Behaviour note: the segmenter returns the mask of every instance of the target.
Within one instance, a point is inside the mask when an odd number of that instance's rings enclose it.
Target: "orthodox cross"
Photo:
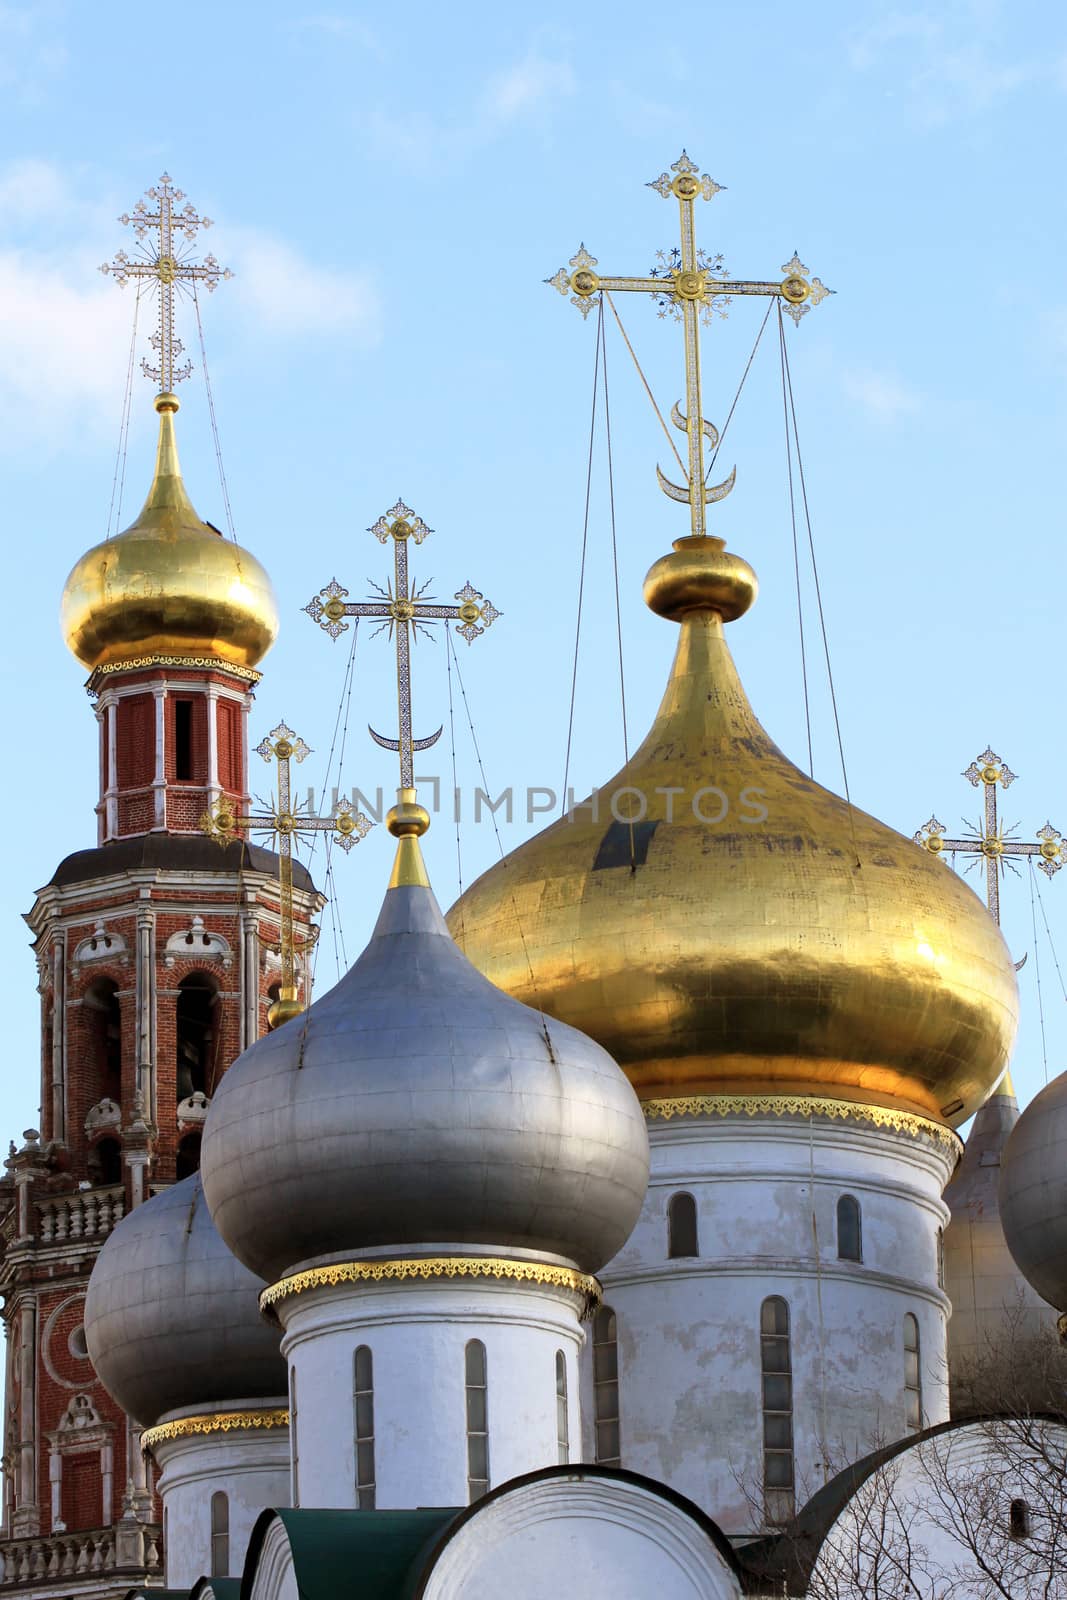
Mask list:
[[[408,542],[421,545],[432,531],[401,499],[368,530],[384,545],[392,538],[394,553],[394,574],[385,588],[371,582],[379,598],[355,602],[345,600],[349,592],[333,579],[304,609],[335,641],[347,627],[346,616],[383,619],[375,634],[386,629],[395,640],[398,688],[399,736],[396,740],[368,729],[379,746],[399,752],[401,789],[414,789],[413,753],[431,747],[440,737],[443,725],[433,734],[420,739],[413,738],[411,700],[410,646],[420,630],[438,620],[456,620],[456,632],[470,644],[502,614],[468,582],[454,597],[457,604],[439,604],[428,595],[429,583],[412,590],[408,567]]]
[[[1014,839],[1017,825],[1004,829],[998,817],[997,788],[1008,789],[1018,776],[988,747],[962,774],[976,789],[980,784],[984,790],[984,817],[976,824],[965,823],[969,836],[962,838],[949,838],[943,825],[933,816],[914,836],[915,842],[935,855],[947,850],[973,857],[968,869],[981,859],[985,861],[987,903],[990,913],[999,926],[1000,920],[999,886],[1004,867],[1017,871],[1012,856],[1037,857],[1037,865],[1050,879],[1067,861],[1067,840],[1048,822],[1036,832],[1036,843]]]
[[[355,811],[349,799],[339,798],[330,817],[316,817],[302,813],[292,799],[291,762],[302,763],[312,750],[282,721],[255,749],[265,762],[277,761],[277,789],[273,809],[257,813],[238,813],[229,800],[221,799],[200,818],[201,828],[223,848],[249,831],[269,833],[275,842],[279,859],[280,946],[282,969],[280,994],[281,1006],[272,1008],[272,1024],[276,1025],[301,1011],[297,998],[293,902],[292,847],[302,833],[334,832],[334,842],[348,853],[374,826],[362,811]]]
[[[811,278],[796,254],[781,268],[786,277],[779,281],[733,280],[725,273],[722,255],[711,257],[695,245],[694,202],[699,198],[710,201],[722,188],[683,153],[668,171],[648,185],[666,199],[675,196],[680,208],[680,245],[658,253],[659,262],[646,277],[603,276],[596,271],[599,262],[581,246],[568,265],[546,280],[587,317],[597,294],[621,291],[649,293],[655,299],[661,317],[669,316],[683,323],[686,384],[686,413],[676,404],[672,409],[672,421],[688,438],[688,485],[672,484],[657,466],[659,485],[670,498],[690,504],[692,537],[706,535],[705,505],[722,500],[734,487],[735,469],[722,484],[708,486],[704,469],[704,440],[714,449],[719,437],[717,429],[702,416],[699,323],[710,324],[714,313],[726,316],[725,306],[733,295],[776,296],[795,323],[831,292],[816,278]]]
[[[221,268],[213,254],[208,254],[201,263],[193,262],[190,249],[199,229],[212,226],[211,219],[199,216],[189,201],[179,209],[185,193],[172,187],[172,179],[164,172],[157,186],[150,188],[129,214],[123,214],[118,220],[124,225],[132,225],[138,244],[135,259],[120,249],[112,262],[101,265],[103,274],[112,274],[122,287],[132,278],[155,282],[158,296],[158,329],[150,341],[158,356],[158,365],[152,367],[146,358],[141,361],[143,373],[158,383],[161,392],[170,393],[177,382],[185,380],[193,370],[190,361],[179,367],[175,364],[185,348],[174,332],[174,291],[188,292],[187,286],[201,282],[212,292],[219,282],[232,276],[230,269]],[[150,230],[159,236],[146,243]]]

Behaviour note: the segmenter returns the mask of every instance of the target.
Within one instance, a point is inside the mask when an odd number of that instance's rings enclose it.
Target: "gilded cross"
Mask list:
[[[781,269],[785,277],[779,281],[732,280],[724,270],[722,255],[711,257],[696,245],[694,205],[697,199],[710,200],[723,189],[683,153],[670,170],[648,185],[666,199],[677,198],[680,214],[680,245],[659,253],[659,262],[646,277],[605,276],[597,272],[598,261],[581,245],[569,265],[545,281],[566,296],[586,318],[598,294],[618,291],[649,293],[655,300],[661,317],[669,316],[683,323],[686,388],[686,414],[675,404],[671,414],[675,426],[686,432],[688,443],[688,484],[672,484],[657,466],[659,485],[669,497],[690,504],[692,536],[706,535],[706,505],[724,499],[734,486],[735,470],[720,485],[707,485],[704,467],[705,438],[714,450],[719,432],[702,415],[700,345],[700,323],[710,324],[714,314],[726,315],[725,306],[733,295],[776,296],[795,323],[832,291],[809,273],[796,254]]]
[[[386,629],[395,640],[397,669],[399,738],[393,739],[369,729],[378,745],[399,752],[401,789],[414,790],[413,753],[431,747],[441,735],[442,727],[427,737],[415,740],[412,728],[410,647],[419,630],[439,620],[457,621],[456,632],[470,644],[502,614],[468,582],[455,595],[456,604],[437,603],[428,593],[429,583],[412,590],[408,564],[408,542],[420,546],[432,531],[401,499],[368,530],[383,544],[393,541],[394,573],[385,588],[371,582],[379,598],[353,602],[346,600],[349,591],[333,579],[304,609],[335,641],[348,626],[347,616],[382,619],[376,634]]]
[[[998,818],[997,788],[1008,789],[1018,776],[988,747],[962,774],[977,789],[980,785],[984,792],[984,816],[975,824],[965,823],[968,837],[949,838],[945,827],[933,816],[914,836],[915,842],[935,855],[947,850],[973,857],[968,869],[984,859],[986,876],[986,897],[989,912],[1000,926],[1000,880],[1006,865],[1017,871],[1012,857],[1037,857],[1037,867],[1051,878],[1067,861],[1067,840],[1048,822],[1036,832],[1036,843],[1014,839],[1017,824],[1005,829]]]
[[[249,831],[271,834],[279,857],[280,947],[282,968],[280,999],[270,1008],[269,1019],[274,1028],[304,1009],[297,997],[292,872],[293,843],[304,833],[334,832],[334,840],[347,854],[374,826],[362,811],[355,811],[349,799],[340,798],[330,817],[317,817],[302,813],[292,797],[291,762],[302,763],[311,752],[305,741],[282,721],[255,749],[265,762],[277,762],[277,786],[273,809],[255,813],[238,813],[229,800],[221,799],[200,818],[201,828],[223,848]]]
[[[129,214],[123,214],[118,220],[124,225],[131,226],[138,241],[135,258],[120,250],[111,263],[102,264],[100,271],[114,276],[122,287],[132,278],[155,282],[158,296],[158,328],[149,341],[158,354],[158,365],[152,366],[143,358],[141,371],[159,384],[160,392],[171,393],[175,384],[191,375],[191,362],[176,365],[185,348],[174,332],[174,300],[176,291],[187,292],[187,286],[201,282],[212,292],[219,282],[232,276],[230,269],[221,267],[212,253],[198,263],[191,259],[191,248],[199,229],[213,226],[210,218],[199,216],[180,190],[174,188],[170,176],[164,172],[157,186],[150,188]],[[150,231],[157,236],[148,242]]]

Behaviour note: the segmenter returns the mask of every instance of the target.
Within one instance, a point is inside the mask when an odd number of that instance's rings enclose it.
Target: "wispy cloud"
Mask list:
[[[856,71],[872,73],[882,71],[891,81],[893,93],[903,95],[916,119],[930,126],[982,112],[1026,88],[1044,85],[1060,91],[1067,85],[1064,48],[1039,56],[1020,57],[1014,48],[1018,33],[1014,18],[995,0],[950,0],[937,8],[892,11],[853,30],[848,42],[848,59]]]
[[[574,93],[576,85],[573,70],[568,62],[531,52],[520,62],[493,76],[487,86],[485,105],[490,117],[502,122],[510,122],[549,108],[556,102]]]
[[[893,375],[867,368],[860,368],[846,372],[843,378],[843,387],[847,397],[862,409],[871,420],[882,425],[893,425],[903,417],[918,412],[921,408],[921,399],[918,393]]]
[[[69,53],[60,31],[61,13],[57,6],[41,0],[42,3],[21,5],[0,3],[0,85],[6,97],[22,104],[39,103],[68,65]]]
[[[291,18],[284,25],[288,31],[312,36],[318,35],[330,40],[347,40],[375,55],[384,54],[382,43],[377,34],[364,20],[340,13],[324,11]]]
[[[64,449],[79,437],[96,446],[118,426],[136,299],[132,283],[122,292],[99,275],[98,265],[124,242],[114,219],[118,207],[98,179],[74,181],[48,162],[28,160],[0,167],[0,451]],[[308,260],[282,237],[261,231],[227,225],[211,243],[236,276],[232,286],[237,341],[258,339],[266,328],[274,338],[345,337],[365,345],[379,338],[382,312],[374,281],[367,271],[335,268]],[[155,318],[142,302],[137,355],[148,354],[147,337]]]

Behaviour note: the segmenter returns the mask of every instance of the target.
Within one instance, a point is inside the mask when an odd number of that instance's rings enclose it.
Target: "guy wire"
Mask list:
[[[677,462],[683,473],[687,472],[672,435],[654,397],[652,390],[644,373],[610,294],[606,291],[602,291],[602,301],[606,300],[612,312],[650,402]]]
[[[832,669],[818,567],[817,563],[795,407],[787,349],[783,337],[784,366],[796,456],[820,626],[844,789],[853,847],[856,855],[856,866],[861,867],[855,826],[854,809],[851,800],[841,728]],[[778,310],[780,324],[782,315],[780,304]]]
[[[602,370],[611,534],[613,573],[615,600],[624,764],[628,767],[629,759],[624,663],[623,633],[622,629],[613,471],[612,446],[605,327],[602,314],[597,327],[602,349]],[[628,818],[628,825],[632,874],[636,869],[636,855],[634,837],[634,823],[632,812]],[[564,804],[567,798],[564,790]]]
[[[562,794],[565,815],[576,700],[576,688],[586,567],[596,413],[600,364],[600,335],[603,324],[603,304],[601,300],[599,311],[598,330],[595,348],[594,377],[591,412],[580,567],[574,653],[566,745],[564,776]]]
[[[1047,1046],[1039,955],[1038,950],[1035,892],[1036,881],[1032,859],[1028,857],[1027,862],[1029,870],[1031,914],[1035,961],[1035,974],[1044,1076],[1045,1084],[1049,1082],[1048,1071]]]
[[[454,701],[452,675],[452,650],[446,649],[446,671],[448,694],[448,706],[453,794],[458,794],[458,780],[456,746],[454,720]],[[454,816],[456,832],[456,851],[458,892],[457,901],[462,899],[464,888],[463,879],[459,806],[454,806]],[[464,938],[464,920],[461,912],[460,923],[460,944]]]
[[[526,940],[513,891],[509,888],[516,927],[521,944],[550,1060],[555,1063],[557,1059],[547,1025],[547,1019],[541,1003]],[[490,791],[458,659],[455,653],[451,630],[446,629],[447,648],[450,652],[461,694],[484,793],[488,796]],[[490,810],[500,858],[506,870],[509,864],[505,854],[494,809]]]
[[[236,543],[236,535],[223,463],[209,372],[196,283],[194,278],[192,292],[195,309],[205,388],[224,509],[229,535]]]
[[[780,310],[778,320],[779,329],[781,380],[791,522],[798,624],[809,768],[809,776],[814,777],[812,732],[808,675],[807,669],[803,606],[796,513],[796,497],[793,477],[792,452],[786,382],[784,328]]]
[[[760,343],[772,308],[775,302],[772,298],[768,303],[764,318],[751,351],[736,392],[712,455],[705,476],[705,483],[709,482],[717,458]]]
[[[111,538],[113,513],[116,533],[120,517],[127,455],[128,437],[132,407],[133,376],[141,294],[143,290],[143,281],[138,279],[135,299],[133,319],[114,473],[107,525],[107,538]]]

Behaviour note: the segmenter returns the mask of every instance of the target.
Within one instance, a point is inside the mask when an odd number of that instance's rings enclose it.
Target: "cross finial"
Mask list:
[[[199,262],[192,260],[192,248],[199,230],[212,227],[211,219],[199,215],[180,190],[173,187],[170,175],[164,172],[157,185],[147,190],[145,197],[118,219],[124,225],[131,226],[137,241],[133,258],[122,249],[100,271],[114,276],[122,287],[132,278],[155,283],[158,300],[158,326],[150,341],[158,356],[155,366],[142,359],[142,372],[158,384],[161,393],[171,393],[177,383],[187,378],[192,370],[191,361],[178,365],[185,348],[175,332],[174,305],[176,291],[195,294],[198,281],[212,292],[222,280],[232,277],[230,269],[221,267],[212,253]]]
[[[249,831],[271,834],[279,855],[279,938],[282,972],[280,995],[267,1014],[272,1027],[277,1027],[300,1013],[303,1007],[297,995],[292,866],[293,843],[304,833],[333,832],[335,843],[348,853],[374,826],[362,811],[356,811],[348,799],[338,800],[330,817],[316,817],[303,813],[292,797],[291,762],[302,763],[311,752],[309,745],[282,721],[255,749],[264,762],[277,762],[277,790],[272,809],[261,812],[240,814],[227,799],[220,800],[199,819],[202,829],[223,848]]]
[[[420,632],[439,620],[455,621],[457,633],[470,645],[502,614],[469,581],[454,596],[455,604],[437,603],[428,592],[432,580],[413,589],[408,566],[408,543],[421,546],[433,531],[401,498],[367,530],[384,545],[393,540],[394,564],[392,579],[385,587],[372,584],[379,598],[355,602],[347,600],[349,591],[334,579],[303,609],[334,641],[348,628],[348,616],[381,619],[375,634],[385,630],[395,640],[398,689],[398,738],[394,739],[370,729],[371,737],[381,746],[399,753],[400,776],[401,808],[415,805],[413,754],[434,745],[444,728],[418,740],[413,736],[410,645]]]
[[[999,927],[1000,921],[1000,884],[1005,866],[1017,871],[1012,857],[1036,858],[1037,867],[1050,878],[1067,862],[1067,840],[1048,822],[1035,833],[1036,842],[1016,840],[1017,824],[1004,828],[998,817],[997,788],[1007,789],[1018,777],[991,747],[987,747],[961,774],[976,788],[981,787],[984,792],[983,816],[975,823],[964,822],[966,837],[950,838],[944,825],[934,815],[914,836],[915,843],[936,855],[948,851],[969,856],[968,871],[981,861],[985,862],[987,907]]]
[[[736,295],[774,296],[795,323],[831,292],[795,255],[781,269],[785,276],[779,281],[734,280],[727,275],[721,255],[710,255],[696,246],[694,204],[697,199],[710,200],[724,189],[683,152],[671,168],[647,185],[666,199],[677,198],[680,210],[680,244],[658,254],[658,261],[646,277],[609,277],[597,273],[598,261],[582,244],[568,265],[545,281],[570,300],[585,319],[601,294],[609,300],[613,291],[646,292],[654,298],[660,316],[683,322],[686,389],[685,412],[677,403],[670,413],[675,426],[688,435],[688,483],[675,485],[657,468],[659,485],[667,496],[690,505],[692,537],[706,536],[706,505],[722,500],[734,487],[734,470],[721,484],[708,485],[704,468],[705,441],[714,450],[720,436],[712,423],[702,416],[699,324],[709,324],[715,315],[725,316],[730,299]]]

